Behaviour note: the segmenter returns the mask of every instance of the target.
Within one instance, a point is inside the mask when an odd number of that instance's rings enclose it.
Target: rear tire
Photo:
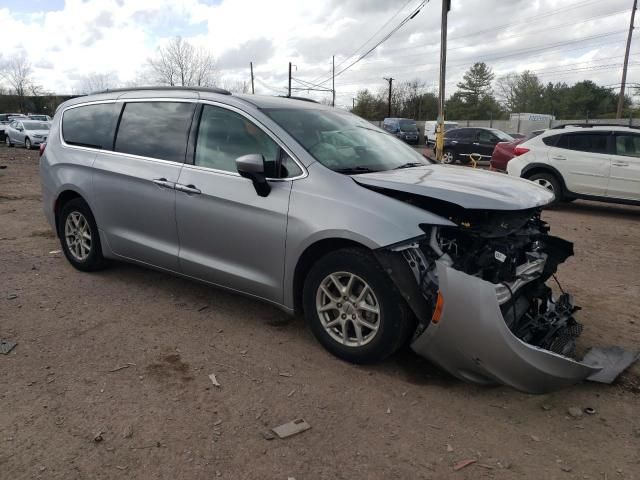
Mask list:
[[[456,160],[456,156],[454,152],[451,150],[445,150],[443,151],[442,162],[444,164],[454,164]]]
[[[549,205],[552,206],[557,205],[558,203],[563,201],[563,194],[562,187],[560,182],[556,176],[550,173],[537,173],[527,178],[534,182],[554,193],[555,197],[554,201]]]
[[[314,335],[321,344],[334,355],[349,362],[360,364],[380,361],[392,354],[406,342],[415,329],[415,320],[408,307],[390,278],[371,253],[363,249],[347,248],[329,253],[316,262],[307,275],[303,292],[303,301],[305,317]]]
[[[62,249],[67,259],[75,269],[87,272],[100,270],[106,266],[106,262],[102,254],[99,233],[94,217],[87,203],[80,198],[75,198],[63,205],[58,218],[58,235],[60,239]]]
[[[5,142],[6,146],[10,148],[14,146],[13,142],[12,144],[8,135],[6,135],[5,138]]]

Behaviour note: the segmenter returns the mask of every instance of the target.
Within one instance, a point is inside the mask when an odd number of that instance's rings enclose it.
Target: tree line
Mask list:
[[[477,62],[466,71],[456,90],[445,103],[445,118],[453,120],[470,120],[507,119],[510,113],[526,112],[555,115],[559,119],[594,118],[610,118],[615,117],[618,98],[617,90],[601,86],[589,80],[580,81],[572,85],[562,82],[544,84],[535,73],[528,71],[511,74],[497,78],[490,67],[485,62]],[[425,83],[418,80],[397,83],[392,90],[391,107],[391,116],[411,118],[418,120],[436,120],[438,113],[438,99],[435,93],[426,91]],[[370,120],[380,120],[388,116],[388,90],[382,86],[378,92],[373,93],[367,89],[359,90],[351,112]],[[630,97],[625,97],[624,106],[624,116],[632,113],[632,103]]]

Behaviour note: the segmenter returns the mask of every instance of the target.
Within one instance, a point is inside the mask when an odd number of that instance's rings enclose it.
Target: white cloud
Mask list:
[[[135,79],[149,56],[172,36],[179,35],[210,50],[227,70],[220,72],[223,77],[248,80],[248,62],[254,61],[258,90],[267,93],[286,87],[287,65],[290,60],[298,67],[293,76],[308,81],[322,81],[330,76],[331,56],[335,54],[338,71],[349,63],[340,64],[358,47],[380,29],[404,3],[379,0],[316,0],[312,2],[289,0],[222,0],[218,4],[197,0],[66,0],[63,10],[22,13],[0,8],[4,57],[20,52],[28,56],[34,67],[35,80],[47,89],[62,93],[70,92],[79,77],[94,72],[113,72],[124,82]],[[623,33],[544,50],[533,48],[626,29],[629,13],[627,0],[592,1],[574,0],[570,3],[551,0],[520,0],[505,2],[498,0],[455,0],[449,19],[448,91],[452,92],[463,73],[475,60],[485,59],[498,75],[528,69],[538,71],[542,80],[574,82],[586,78],[605,84],[619,83],[620,69],[617,65],[622,62],[625,37]],[[440,1],[432,0],[419,14],[369,57],[336,78],[338,104],[350,104],[358,89],[366,87],[375,90],[384,87],[383,76],[391,75],[398,80],[419,78],[435,89],[438,75]],[[383,30],[388,30],[420,2],[414,0]],[[638,66],[633,64],[629,75],[632,79]],[[632,57],[631,62],[638,62],[639,56]]]

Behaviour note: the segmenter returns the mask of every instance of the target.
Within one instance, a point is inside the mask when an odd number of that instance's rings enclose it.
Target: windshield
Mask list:
[[[411,132],[416,132],[417,130],[417,126],[415,122],[416,121],[408,120],[400,120],[399,123],[400,128],[402,131]]]
[[[48,122],[30,121],[22,121],[23,125],[25,129],[30,130],[49,130],[49,126]]]
[[[514,140],[514,138],[502,131],[494,129],[495,130],[491,130],[492,133],[497,136],[500,141],[506,142],[510,142]]]
[[[265,109],[264,112],[292,136],[319,162],[332,170],[352,173],[389,170],[411,164],[425,165],[429,163],[417,152],[393,136],[379,129],[360,117],[336,110],[306,109]]]

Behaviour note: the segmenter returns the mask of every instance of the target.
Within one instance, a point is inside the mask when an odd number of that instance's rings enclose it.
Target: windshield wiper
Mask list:
[[[409,162],[394,168],[394,170],[401,169],[417,167],[421,166],[425,166],[425,164],[421,162]]]
[[[351,167],[338,169],[334,170],[339,173],[348,174],[370,173],[380,171],[378,170],[370,169],[370,168],[362,166],[354,166],[356,167]]]

